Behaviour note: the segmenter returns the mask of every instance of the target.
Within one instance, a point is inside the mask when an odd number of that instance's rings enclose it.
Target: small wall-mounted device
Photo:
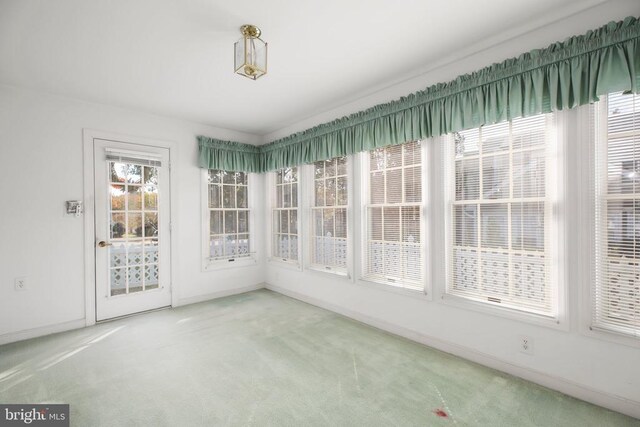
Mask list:
[[[69,215],[73,215],[77,217],[81,216],[83,212],[83,205],[82,201],[75,200],[77,201],[66,201],[66,213]]]

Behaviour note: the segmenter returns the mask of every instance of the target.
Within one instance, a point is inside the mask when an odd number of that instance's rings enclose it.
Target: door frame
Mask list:
[[[172,163],[177,161],[177,146],[176,142],[127,135],[90,129],[83,129],[83,166],[84,234],[84,248],[85,316],[85,325],[90,326],[96,324],[96,274],[95,251],[96,247],[95,218],[95,189],[94,140],[98,139],[124,143],[129,143],[169,149],[169,215],[171,240],[169,249],[170,253],[170,271],[171,307],[177,306],[179,293],[177,286],[176,274],[178,266],[177,234],[177,207],[174,201],[177,193],[177,186],[176,171],[171,167]]]

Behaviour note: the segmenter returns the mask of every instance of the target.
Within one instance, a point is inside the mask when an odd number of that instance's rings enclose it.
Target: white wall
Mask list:
[[[196,134],[253,143],[271,140],[398,97],[521,53],[630,15],[640,15],[640,4],[633,0],[611,1],[568,19],[470,55],[454,55],[428,73],[380,90],[371,95],[261,138],[197,124],[0,86],[0,324],[0,343],[34,328],[85,323],[84,309],[83,220],[63,215],[64,200],[82,199],[83,190],[82,129],[86,128],[134,136],[174,141],[178,144],[177,163],[173,165],[179,189],[173,196],[178,211],[175,237],[178,241],[178,282],[173,284],[183,303],[208,298],[213,294],[259,284],[265,279],[279,290],[412,338],[517,374],[640,417],[640,352],[638,348],[600,340],[582,333],[577,307],[580,283],[570,283],[572,300],[571,323],[567,330],[548,328],[384,290],[319,273],[281,268],[275,263],[264,263],[242,270],[233,269],[202,273],[201,261],[200,172],[196,165]],[[518,353],[515,339],[523,333],[535,339],[535,356]],[[22,292],[14,291],[13,279],[18,276],[28,276],[29,290]],[[264,230],[264,216],[254,229]]]
[[[472,43],[464,50],[456,52],[434,64],[415,77],[406,77],[371,88],[368,95],[352,100],[338,107],[325,111],[287,127],[265,135],[262,139],[262,143],[267,143],[333,120],[370,108],[376,105],[394,100],[438,83],[447,82],[460,75],[466,74],[519,55],[534,49],[545,48],[551,44],[571,36],[583,34],[590,30],[597,28],[611,21],[617,21],[629,16],[640,17],[640,3],[636,0],[610,0],[568,18],[540,28],[538,23],[532,22],[529,27],[497,35],[493,38]],[[451,18],[451,30],[455,32],[455,18]]]
[[[627,345],[586,331],[589,321],[583,297],[589,288],[588,277],[578,270],[588,270],[588,262],[573,256],[583,251],[579,228],[573,220],[581,215],[580,209],[590,209],[584,197],[579,204],[567,203],[567,216],[572,219],[567,225],[572,240],[566,242],[569,256],[567,289],[569,298],[566,323],[558,327],[544,326],[447,304],[436,295],[433,300],[420,296],[412,296],[323,273],[288,269],[275,262],[267,262],[267,286],[272,289],[338,312],[384,329],[537,382],[593,402],[640,418],[640,343]],[[623,0],[608,2],[578,15],[437,68],[427,74],[385,89],[372,95],[265,136],[267,141],[388,101],[435,83],[448,81],[463,73],[469,72],[537,47],[543,47],[554,41],[600,26],[610,20],[618,20],[630,15],[640,15],[640,3]],[[583,176],[573,175],[568,186],[570,197],[579,197],[588,193]],[[582,136],[571,135],[568,163],[576,163],[582,149]],[[535,354],[531,356],[518,352],[518,338],[521,334],[534,338]],[[431,272],[434,290],[443,289],[443,273]],[[357,230],[355,240],[356,259],[360,258]],[[568,115],[576,124],[577,111]],[[358,208],[356,203],[353,213],[358,221]],[[432,228],[431,232],[442,234],[442,229]],[[579,172],[579,165],[573,164],[574,171]],[[430,208],[441,208],[436,204]]]
[[[177,242],[177,281],[171,285],[179,297],[178,303],[192,302],[261,283],[264,275],[264,262],[250,268],[203,272],[201,257],[201,171],[196,165],[197,146],[196,135],[201,134],[218,138],[254,143],[259,139],[255,136],[172,119],[37,93],[5,86],[0,86],[0,236],[0,343],[30,336],[30,329],[46,327],[43,331],[83,325],[85,318],[85,297],[83,235],[83,219],[64,215],[64,200],[83,200],[83,128],[174,142],[178,149],[172,153],[172,178],[177,180],[177,194],[172,194],[172,202],[177,208],[173,237]],[[14,277],[28,276],[28,291],[14,291]],[[263,228],[259,214],[256,229]],[[258,186],[263,178],[258,176]]]
[[[587,137],[574,130],[588,124],[589,114],[584,114],[586,109],[577,109],[561,115],[569,132],[564,162],[566,184],[564,201],[554,207],[566,219],[557,240],[565,247],[559,263],[564,266],[562,282],[566,285],[561,294],[569,296],[567,304],[562,306],[558,322],[449,298],[445,295],[445,280],[444,207],[441,156],[437,140],[428,140],[429,161],[425,166],[425,179],[430,185],[427,207],[428,223],[427,295],[361,280],[363,254],[360,244],[364,238],[361,225],[366,221],[361,210],[361,168],[358,155],[349,157],[355,172],[350,176],[353,201],[349,226],[353,235],[352,251],[355,259],[350,278],[315,270],[298,270],[275,260],[267,261],[267,288],[345,315],[371,325],[500,370],[522,377],[588,401],[640,418],[640,341],[632,338],[623,339],[611,333],[589,331],[589,305],[586,300],[590,287],[590,251],[588,242],[592,229],[589,225],[593,208],[590,198],[588,170],[590,144]],[[301,206],[302,252],[303,265],[309,253],[310,195],[312,189],[308,180],[300,182],[299,197],[303,201]],[[519,345],[521,336],[530,337],[534,347],[534,355],[521,353]],[[265,192],[271,191],[265,181]]]

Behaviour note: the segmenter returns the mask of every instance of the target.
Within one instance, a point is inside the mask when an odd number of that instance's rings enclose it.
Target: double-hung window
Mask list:
[[[423,176],[422,155],[423,148],[421,141],[412,141],[404,144],[375,149],[367,153],[368,165],[363,175],[365,185],[364,198],[365,239],[363,251],[365,255],[362,261],[362,279],[369,280],[404,288],[423,291],[425,287],[424,281],[425,275],[424,239],[422,180]]]
[[[596,153],[596,190],[595,247],[596,251],[595,282],[592,292],[592,323],[594,327],[633,336],[640,337],[640,95],[615,93],[607,96],[598,109]]]
[[[555,142],[554,118],[552,114],[515,119],[510,121],[455,133],[445,143],[445,165],[447,188],[447,293],[472,300],[537,314],[554,317],[557,312],[557,297],[556,284],[551,275],[552,206],[551,189],[557,185],[552,167]]]
[[[343,156],[313,163],[314,187],[312,211],[311,256],[311,266],[325,270],[343,273],[347,273],[347,223],[348,201],[347,157]]]
[[[297,262],[299,257],[298,252],[298,185],[299,179],[297,167],[291,167],[282,169],[275,172],[275,198],[272,210],[272,258],[287,262]]]
[[[208,170],[207,183],[208,202],[207,206],[209,231],[208,236],[208,253],[209,261],[234,262],[240,258],[246,258],[251,256],[251,249],[249,223],[250,216],[249,203],[249,185],[248,174],[241,172],[231,172],[219,170]]]

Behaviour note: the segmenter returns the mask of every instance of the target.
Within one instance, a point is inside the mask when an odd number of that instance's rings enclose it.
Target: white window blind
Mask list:
[[[241,172],[229,172],[218,170],[208,170],[209,242],[209,259],[214,260],[226,260],[231,263],[237,258],[251,256],[249,225],[248,174]]]
[[[555,289],[550,277],[550,240],[551,206],[548,188],[556,184],[549,181],[550,171],[548,161],[554,138],[552,115],[537,115],[456,133],[445,144],[449,209],[447,293],[474,300],[545,315],[555,315]]]
[[[347,158],[343,156],[324,161],[318,161],[313,164],[314,176],[314,195],[312,213],[311,264],[330,271],[346,272],[347,268],[347,215],[348,201]]]
[[[366,226],[365,258],[363,264],[363,278],[399,287],[424,291],[424,242],[422,216],[422,144],[417,141],[394,146],[376,149],[369,152],[368,195],[363,199],[368,200],[365,206]]]
[[[598,132],[596,158],[596,239],[596,274],[593,292],[592,326],[634,336],[640,338],[640,95],[609,94],[605,101],[601,101],[598,111]]]
[[[275,202],[272,211],[272,254],[274,258],[278,258],[284,261],[298,261],[298,167],[286,168],[275,172]]]
[[[135,164],[153,167],[162,167],[161,156],[153,153],[133,151],[121,149],[105,148],[105,156],[107,161],[119,163],[135,163]]]

